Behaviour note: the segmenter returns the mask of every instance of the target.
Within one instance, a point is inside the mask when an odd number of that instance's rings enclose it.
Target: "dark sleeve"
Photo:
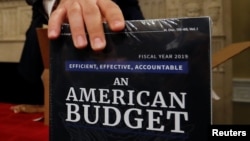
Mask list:
[[[124,16],[125,20],[139,20],[144,19],[144,17],[140,7],[139,4],[138,0],[113,0],[114,2],[118,4],[122,11]]]
[[[27,4],[32,6],[33,5],[37,2],[42,0],[26,0],[26,2]]]

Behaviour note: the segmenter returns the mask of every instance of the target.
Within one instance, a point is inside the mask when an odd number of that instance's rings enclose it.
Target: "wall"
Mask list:
[[[0,101],[17,103],[22,102],[26,103],[26,99],[23,99],[23,94],[27,94],[27,90],[25,90],[28,86],[23,78],[19,75],[18,70],[18,65],[23,47],[23,43],[25,38],[25,33],[30,23],[31,19],[31,7],[26,4],[25,0],[0,0],[0,79],[0,90],[7,93],[2,93],[0,97]]]
[[[238,1],[232,1],[232,5],[235,5],[232,7],[233,13],[232,12],[233,20],[232,18],[233,29],[233,42],[238,42],[243,41],[250,40],[250,19],[249,15],[250,11],[250,1],[248,0],[240,0]],[[245,77],[250,78],[250,65],[247,65],[248,62],[249,64],[250,56],[250,50],[248,50],[233,58],[233,76],[236,77],[244,78]],[[242,62],[246,62],[247,63],[242,63]]]
[[[0,62],[12,62],[14,63],[19,62],[20,57],[23,46],[23,42],[25,38],[25,33],[30,23],[31,19],[31,7],[27,5],[27,3],[23,0],[0,0],[0,55]]]
[[[249,41],[250,39],[250,19],[249,15],[250,11],[250,0],[232,0],[232,38],[233,42]],[[246,78],[250,79],[250,61],[249,63],[250,57],[250,51],[249,49],[236,56],[232,59],[233,65],[233,78],[242,78],[246,79]],[[250,124],[250,113],[249,111],[250,107],[250,103],[248,102],[233,102],[233,124]]]

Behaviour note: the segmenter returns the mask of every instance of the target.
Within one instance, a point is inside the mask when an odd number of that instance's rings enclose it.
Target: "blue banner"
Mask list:
[[[137,73],[184,73],[184,74],[188,73],[188,62],[186,61],[119,61],[103,61],[105,62],[97,61],[66,61],[65,66],[66,71],[72,71],[93,72],[116,72]]]

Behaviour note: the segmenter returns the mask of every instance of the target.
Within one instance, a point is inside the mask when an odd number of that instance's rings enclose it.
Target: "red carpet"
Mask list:
[[[3,141],[48,141],[49,139],[49,127],[45,125],[44,125],[43,121],[32,121],[35,119],[43,116],[44,115],[39,113],[33,114],[20,113],[16,114],[14,113],[10,110],[10,106],[12,106],[12,104],[6,103],[0,103],[0,140]]]

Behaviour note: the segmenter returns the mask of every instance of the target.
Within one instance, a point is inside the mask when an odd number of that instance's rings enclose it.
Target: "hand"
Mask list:
[[[15,113],[40,113],[44,112],[44,106],[42,105],[31,105],[25,104],[21,104],[19,105],[11,106],[10,109]]]
[[[82,48],[86,47],[88,43],[86,37],[86,31],[84,30],[86,26],[86,28],[89,35],[89,39],[92,49],[96,51],[104,49],[106,45],[106,42],[104,34],[103,23],[104,19],[108,23],[111,30],[116,31],[120,31],[125,27],[125,23],[123,15],[118,5],[116,5],[113,1],[109,0],[61,0],[58,6],[52,13],[49,19],[48,26],[48,38],[53,39],[57,38],[60,34],[61,27],[62,23],[67,22],[70,24],[70,28],[72,35],[73,41],[76,48]]]

